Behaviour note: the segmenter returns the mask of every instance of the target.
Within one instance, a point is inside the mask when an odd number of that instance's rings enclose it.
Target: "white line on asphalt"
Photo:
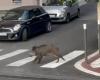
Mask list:
[[[96,76],[100,76],[100,73],[95,72],[87,69],[82,66],[82,64],[85,60],[86,59],[81,59],[81,60],[75,63],[74,66],[75,68],[86,73],[91,74]],[[91,55],[88,56],[88,60],[89,59],[98,54],[100,52],[98,51],[97,51]]]
[[[19,67],[28,63],[34,60],[36,56],[31,56],[33,57],[28,57],[17,61],[9,64],[6,66],[14,66]]]
[[[70,61],[83,54],[84,54],[84,51],[78,50],[76,50],[72,52],[64,56],[63,56],[65,60],[64,62],[61,58],[57,64],[55,59],[54,61],[53,61],[44,65],[43,65],[39,67],[48,68],[55,68],[59,66],[64,64],[65,63],[69,62]]]
[[[93,61],[90,65],[94,68],[100,68],[100,58],[96,59],[98,60]]]
[[[21,49],[14,51],[7,54],[1,55],[0,56],[0,60],[4,60],[4,59],[12,57],[25,52],[29,50],[27,49]]]

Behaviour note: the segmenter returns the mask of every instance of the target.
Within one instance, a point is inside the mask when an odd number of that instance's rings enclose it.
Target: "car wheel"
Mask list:
[[[77,16],[79,19],[80,15],[80,10],[78,10],[77,12]]]
[[[46,27],[46,32],[51,32],[52,30],[51,22],[48,22],[47,26]]]
[[[22,41],[26,41],[28,38],[28,32],[26,28],[24,30],[23,28],[22,34],[21,36],[23,37],[21,37]]]
[[[70,14],[68,14],[66,18],[66,22],[69,23],[70,21]]]

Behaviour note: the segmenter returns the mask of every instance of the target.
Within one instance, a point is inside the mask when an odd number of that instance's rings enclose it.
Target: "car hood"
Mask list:
[[[3,20],[1,21],[0,22],[0,28],[3,28],[1,27],[6,28],[11,28],[15,26],[17,24],[23,23],[21,21],[13,20]]]
[[[69,7],[66,6],[43,6],[44,10],[45,9],[47,13],[51,13],[54,12],[54,13],[64,10],[64,9]]]

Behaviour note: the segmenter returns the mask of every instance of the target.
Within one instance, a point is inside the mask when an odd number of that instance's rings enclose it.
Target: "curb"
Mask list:
[[[86,73],[96,76],[100,76],[100,73],[98,72],[92,71],[92,70],[87,68],[83,66],[83,63],[86,63],[84,58],[74,64],[74,67],[79,70]],[[88,59],[90,59],[95,56],[98,55],[98,51],[97,51],[91,55],[88,56]],[[91,65],[89,64],[91,63],[87,64],[87,66]]]

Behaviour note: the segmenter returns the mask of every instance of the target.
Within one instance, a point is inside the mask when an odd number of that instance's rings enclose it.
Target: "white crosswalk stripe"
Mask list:
[[[34,60],[36,56],[32,56],[34,57],[30,57],[22,59],[12,63],[11,63],[6,66],[14,66],[19,67],[30,62]]]
[[[0,55],[0,60],[3,60],[17,55],[25,52],[29,50],[27,49],[20,49],[15,51],[2,55]]]
[[[78,51],[74,51],[62,57],[66,58],[65,59],[65,61],[61,60],[57,63],[56,64],[56,60],[53,61],[44,65],[43,65],[39,67],[48,68],[55,68],[59,66],[64,64],[65,63],[69,62],[70,61],[83,54],[84,54],[84,51],[76,50]]]
[[[40,66],[40,67],[45,68],[56,68],[66,63],[67,63],[72,60],[85,53],[83,52],[85,51],[79,50],[77,50],[73,51],[69,53],[64,56],[63,56],[65,60],[64,62],[61,58],[57,64],[56,61],[58,60],[55,60],[46,64]],[[19,67],[24,65],[34,60],[36,56],[32,56],[34,57],[27,57],[23,59],[18,60],[14,62],[10,63],[5,66],[8,66]],[[18,55],[19,54],[26,53],[30,54],[28,53],[29,49],[20,49],[15,51],[2,55],[0,55],[0,60],[3,60],[8,58],[11,59],[11,57]],[[1,52],[3,49],[0,49]],[[32,53],[31,52],[31,54],[32,54]]]

